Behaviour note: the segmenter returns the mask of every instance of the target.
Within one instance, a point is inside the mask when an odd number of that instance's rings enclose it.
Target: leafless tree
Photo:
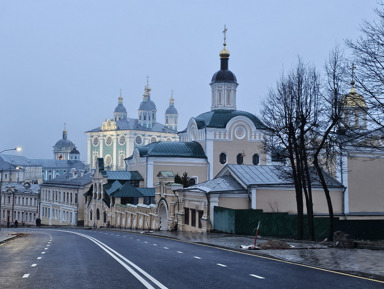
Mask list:
[[[312,240],[315,238],[313,216],[312,187],[308,150],[311,146],[308,142],[309,138],[308,135],[318,124],[319,119],[318,114],[318,110],[320,95],[320,85],[319,74],[313,66],[303,64],[300,58],[295,69],[285,76],[283,75],[277,83],[276,88],[270,90],[268,97],[264,104],[263,117],[264,122],[270,130],[267,140],[267,146],[273,150],[277,148],[282,151],[286,152],[286,156],[289,160],[292,171],[291,177],[295,186],[298,218],[298,239],[303,239],[304,231],[304,220],[303,216],[304,206],[303,197],[304,195],[306,204],[309,232]]]
[[[362,36],[357,41],[349,40],[346,42],[348,47],[352,49],[354,56],[353,60],[355,64],[356,69],[354,78],[359,88],[365,96],[368,105],[370,109],[367,113],[370,121],[381,126],[384,125],[384,49],[384,4],[382,1],[375,10],[377,17],[375,21],[370,22],[364,21],[361,27]]]

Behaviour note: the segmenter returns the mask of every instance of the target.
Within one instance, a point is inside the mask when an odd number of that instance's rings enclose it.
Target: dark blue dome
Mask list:
[[[121,113],[126,113],[126,109],[123,104],[119,103],[115,109],[114,113],[115,112],[119,113],[123,112]]]
[[[171,106],[167,108],[166,113],[167,114],[178,114],[178,113],[175,107],[173,106]]]
[[[156,106],[154,102],[149,99],[150,100],[141,102],[139,109],[139,110],[148,111],[154,111],[156,110]]]
[[[238,84],[237,81],[236,76],[229,70],[220,70],[214,74],[211,81],[211,84],[216,83],[234,83]]]

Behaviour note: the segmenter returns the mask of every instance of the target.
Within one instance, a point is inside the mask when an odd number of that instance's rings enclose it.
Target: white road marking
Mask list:
[[[38,265],[36,264],[32,264],[31,267],[36,267]]]
[[[137,239],[137,241],[140,241],[140,239]]]
[[[250,274],[250,276],[260,279],[265,279],[265,277],[259,276],[254,274]]]
[[[195,256],[193,257],[196,259],[203,259],[201,257]]]
[[[48,250],[48,248],[44,248],[44,250]]]
[[[164,249],[168,250],[169,248],[168,247],[164,247]]]
[[[39,260],[43,258],[41,257],[36,258]]]
[[[143,242],[147,244],[149,242],[145,241]]]
[[[146,278],[155,285],[159,288],[164,289],[168,288],[165,286],[145,271],[110,247],[100,241],[99,240],[88,235],[70,231],[60,230],[60,231],[64,232],[78,235],[88,239],[93,242],[108,254],[120,264],[135,277],[148,289],[156,289],[144,278]]]
[[[157,246],[157,244],[153,244],[153,246]]]
[[[41,254],[45,254],[45,252],[41,252]]]
[[[217,263],[217,265],[222,267],[226,267],[228,266],[223,264]]]
[[[180,251],[177,251],[177,253],[182,254],[184,252]]]
[[[22,278],[28,278],[30,274],[24,274]]]

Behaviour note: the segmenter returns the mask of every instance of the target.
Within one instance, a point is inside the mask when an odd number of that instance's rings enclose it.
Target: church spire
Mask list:
[[[63,137],[61,137],[65,140],[67,140],[67,136],[66,123],[64,123]]]

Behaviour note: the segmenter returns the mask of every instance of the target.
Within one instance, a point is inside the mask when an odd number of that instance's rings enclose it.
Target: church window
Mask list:
[[[259,155],[258,154],[254,154],[252,158],[252,161],[254,165],[258,165],[260,161]]]
[[[126,141],[126,139],[124,135],[123,135],[121,136],[120,136],[119,140],[119,144],[122,145],[124,145]]]
[[[112,157],[110,155],[106,155],[105,160],[106,167],[107,165],[108,167],[112,165]]]
[[[90,219],[92,222],[92,209],[90,212]]]
[[[144,115],[144,122],[146,119],[146,115]]]
[[[222,103],[222,94],[220,90],[218,93],[218,104],[221,105]]]
[[[221,164],[225,164],[227,161],[227,155],[225,153],[221,153],[219,157],[219,160]]]
[[[196,225],[196,210],[194,209],[190,209],[191,211],[191,226],[195,227]]]
[[[93,145],[96,146],[99,144],[99,140],[98,137],[94,137],[93,140]]]
[[[100,218],[100,213],[99,209],[97,209],[96,214],[96,219],[99,220]]]
[[[135,141],[137,145],[141,145],[142,143],[142,137],[141,136],[137,136],[135,140]]]
[[[243,157],[244,157],[242,153],[239,153],[237,156],[237,164],[241,165],[242,163],[243,165]]]
[[[170,142],[171,140],[172,142],[171,138],[167,138],[166,141]]]
[[[122,154],[120,154],[119,161],[119,167],[122,168],[124,167],[124,155]]]
[[[156,137],[152,137],[151,139],[151,143],[156,142],[157,141]]]
[[[112,143],[112,137],[108,136],[106,139],[106,145],[110,146]]]
[[[230,95],[231,93],[229,89],[227,92],[227,104],[230,105]]]

